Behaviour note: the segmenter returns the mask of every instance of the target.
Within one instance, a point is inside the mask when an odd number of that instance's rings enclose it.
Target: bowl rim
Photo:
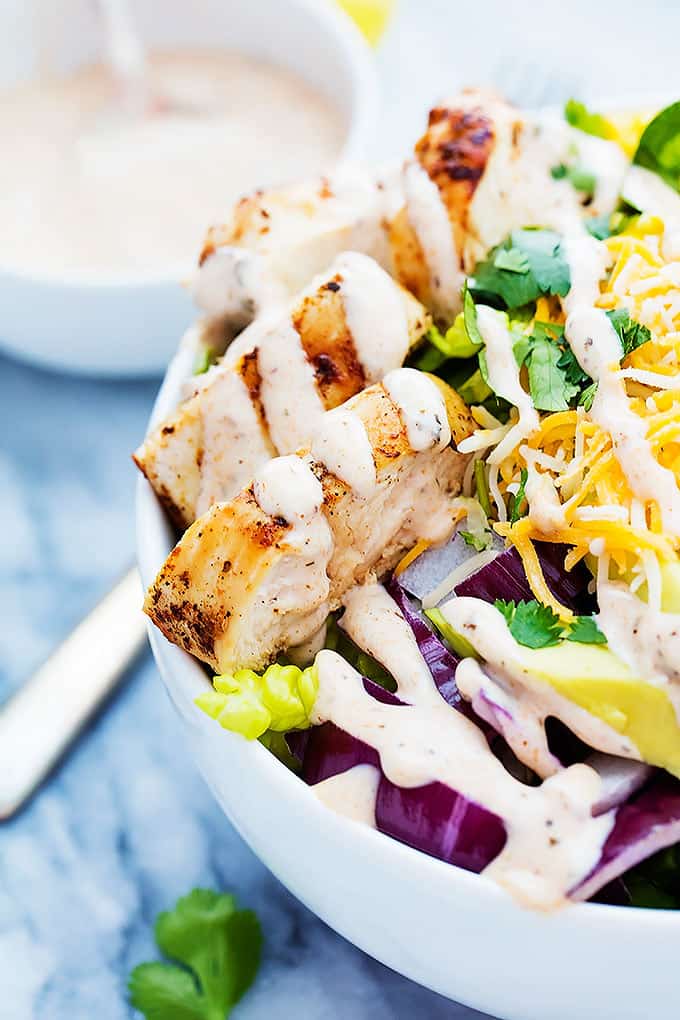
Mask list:
[[[258,769],[275,788],[278,797],[286,799],[291,805],[291,819],[299,812],[316,814],[321,824],[331,814],[338,832],[346,831],[355,848],[354,854],[360,857],[362,847],[381,860],[385,868],[406,869],[428,883],[444,883],[449,892],[464,886],[489,903],[508,903],[519,911],[527,911],[505,890],[483,874],[476,874],[431,856],[370,827],[336,813],[311,794],[310,788],[258,741],[249,741],[224,729],[219,736],[232,743],[232,751],[245,764],[256,762]],[[192,713],[191,725],[216,725],[193,705],[193,697],[206,688],[207,675],[194,657],[169,642],[151,622],[146,621],[152,652],[168,694],[181,716],[188,720],[187,708]],[[632,932],[659,931],[676,935],[680,929],[680,911],[575,902],[543,915],[553,919],[562,916],[589,926],[596,925],[604,933],[623,924]],[[149,482],[141,474],[137,481],[135,506],[137,559],[143,587],[148,587],[171,548],[174,540],[163,510]],[[190,334],[184,338],[169,365],[153,406],[147,432],[178,404],[183,383],[191,373],[194,355]],[[172,676],[190,693],[188,704],[173,691]]]
[[[364,154],[377,119],[380,92],[375,58],[368,43],[350,16],[337,3],[314,0],[283,0],[291,9],[287,13],[315,20],[330,39],[334,39],[346,64],[351,99],[344,139],[334,171],[360,160]],[[0,263],[0,277],[61,289],[114,290],[121,289],[136,290],[169,284],[175,285],[191,276],[195,266],[195,257],[154,272],[125,271],[71,270],[62,275],[56,272],[34,271]],[[289,65],[281,64],[295,70],[292,60]],[[228,53],[230,47],[219,47]]]

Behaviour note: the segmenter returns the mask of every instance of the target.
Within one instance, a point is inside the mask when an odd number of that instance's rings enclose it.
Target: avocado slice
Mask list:
[[[517,646],[517,661],[529,671],[532,677],[548,684],[559,693],[631,740],[638,749],[643,761],[665,769],[680,779],[680,726],[673,704],[664,690],[642,680],[631,672],[627,665],[605,646],[580,644],[566,641],[550,647],[533,649]]]

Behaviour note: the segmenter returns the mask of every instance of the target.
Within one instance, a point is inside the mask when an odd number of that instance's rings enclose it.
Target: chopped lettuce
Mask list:
[[[211,346],[202,346],[197,350],[193,366],[193,376],[205,374],[209,369],[217,360],[218,356],[216,351]]]
[[[195,699],[195,704],[224,728],[240,734],[248,739],[257,739],[269,730],[280,732],[309,727],[309,718],[318,690],[318,677],[314,665],[303,670],[293,665],[272,664],[261,676],[250,669],[237,670],[234,674],[217,675],[213,681],[214,689],[205,692]]]
[[[586,133],[605,139],[612,139],[615,133],[611,124],[603,115],[589,110],[583,103],[572,98],[567,101],[564,111],[565,118],[569,124]]]
[[[633,159],[634,163],[656,173],[676,191],[680,191],[680,102],[675,102],[661,111],[647,126],[643,132]]]

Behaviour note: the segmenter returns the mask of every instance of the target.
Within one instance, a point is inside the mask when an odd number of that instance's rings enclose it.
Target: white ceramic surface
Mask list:
[[[162,374],[180,336],[195,314],[189,296],[180,284],[192,270],[195,253],[189,252],[183,266],[161,267],[154,277],[78,273],[55,279],[13,270],[5,253],[0,270],[0,345],[19,357],[57,369],[111,376]],[[135,0],[135,10],[144,41],[152,48],[222,46],[289,66],[337,102],[349,125],[342,158],[355,161],[364,154],[377,113],[377,85],[372,55],[353,23],[327,0],[173,0]],[[39,65],[40,53],[27,2],[8,13],[0,11],[0,88],[30,77]],[[60,26],[56,29],[61,56],[56,69],[64,72],[97,57],[98,32],[91,0],[65,0],[59,7]]]
[[[220,728],[193,705],[193,699],[208,683],[206,675],[196,661],[150,629],[154,655],[172,700],[184,722],[189,742],[203,775],[230,820],[259,857],[294,894],[338,932],[371,955],[405,975],[445,995],[507,1020],[676,1020],[680,1013],[680,982],[677,975],[680,917],[677,913],[579,904],[549,915],[526,911],[490,881],[429,857],[364,826],[339,817],[319,803],[309,789],[256,741],[251,743]],[[147,481],[139,479],[137,512],[138,554],[143,581],[148,585],[173,544],[172,533]],[[194,352],[184,347],[171,364],[151,419],[156,421],[175,407]]]

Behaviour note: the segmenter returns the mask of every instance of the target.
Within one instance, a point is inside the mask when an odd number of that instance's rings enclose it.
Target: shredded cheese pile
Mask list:
[[[616,459],[610,435],[592,420],[583,408],[544,415],[538,432],[522,443],[499,463],[489,467],[489,491],[498,512],[497,532],[518,549],[535,597],[552,608],[566,621],[572,614],[554,598],[545,582],[533,542],[539,540],[571,545],[564,562],[568,570],[587,555],[610,565],[614,575],[626,580],[634,591],[644,584],[651,604],[660,602],[661,592],[659,565],[679,558],[680,537],[664,533],[659,507],[653,501],[643,505],[635,498]],[[680,260],[663,257],[663,223],[647,216],[631,231],[605,241],[614,263],[597,304],[604,309],[626,308],[633,319],[649,328],[653,339],[632,352],[623,362],[621,374],[625,380],[632,410],[645,421],[647,439],[657,462],[671,470],[680,486]],[[509,524],[506,507],[509,495],[518,491],[523,469],[529,476],[528,493],[540,491],[540,515],[529,499],[529,514]],[[513,423],[503,426],[485,412],[476,414],[481,428],[477,433],[486,450],[497,445]],[[537,310],[536,320],[560,321],[546,303]]]

